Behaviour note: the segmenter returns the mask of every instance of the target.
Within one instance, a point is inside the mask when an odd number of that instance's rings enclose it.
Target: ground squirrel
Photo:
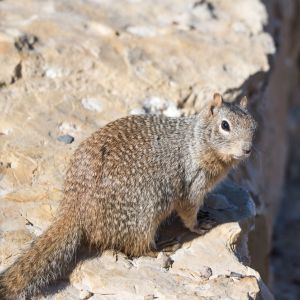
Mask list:
[[[29,297],[40,292],[46,285],[60,276],[65,268],[72,263],[79,246],[84,240],[101,251],[107,249],[115,249],[131,256],[145,255],[149,250],[155,248],[155,235],[160,223],[175,210],[187,228],[196,233],[203,233],[203,229],[197,219],[197,214],[203,203],[204,196],[219,181],[226,175],[230,168],[250,155],[256,123],[246,109],[247,100],[244,96],[239,104],[225,103],[220,94],[215,94],[211,102],[198,115],[175,118],[151,115],[129,116],[114,121],[94,133],[79,146],[72,159],[65,180],[64,195],[58,215],[52,225],[32,243],[31,248],[0,276],[0,299],[15,299],[21,296]]]

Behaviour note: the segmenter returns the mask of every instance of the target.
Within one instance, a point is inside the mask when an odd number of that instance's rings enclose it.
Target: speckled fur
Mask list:
[[[175,210],[189,229],[197,232],[197,213],[203,202],[203,196],[220,180],[226,175],[229,169],[239,161],[235,156],[241,151],[240,147],[251,144],[256,124],[243,106],[221,103],[220,97],[215,97],[214,101],[197,116],[177,118],[169,118],[162,116],[130,116],[114,121],[96,132],[79,146],[72,159],[66,176],[64,196],[57,219],[49,229],[33,243],[29,250],[1,275],[0,284],[0,296],[4,299],[14,299],[21,295],[32,295],[37,293],[50,282],[60,276],[62,272],[73,260],[77,249],[83,238],[101,251],[108,249],[114,249],[132,256],[145,255],[155,244],[155,234],[160,223]],[[224,117],[229,120],[232,127],[232,134],[225,136],[220,129],[220,123]]]

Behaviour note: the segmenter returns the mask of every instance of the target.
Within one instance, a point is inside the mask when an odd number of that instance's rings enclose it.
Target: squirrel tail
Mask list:
[[[57,220],[39,237],[34,241],[29,249],[11,266],[0,275],[0,299],[15,299],[21,296],[29,297],[38,293],[51,282],[56,280],[64,271],[71,262],[75,259],[75,255],[82,238],[82,231],[78,225],[68,217],[62,217]]]

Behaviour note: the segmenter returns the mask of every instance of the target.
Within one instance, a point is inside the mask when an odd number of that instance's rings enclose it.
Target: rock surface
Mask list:
[[[237,0],[234,4],[225,0],[203,1],[84,1],[76,0],[70,1],[5,0],[0,2],[0,112],[0,163],[0,271],[11,264],[32,239],[39,235],[49,226],[62,195],[62,184],[70,155],[82,140],[96,129],[117,118],[132,113],[162,113],[172,116],[197,112],[211,97],[213,92],[220,91],[229,102],[244,93],[250,96],[252,109],[261,122],[264,111],[262,97],[265,91],[265,79],[269,68],[268,55],[275,52],[271,37],[263,31],[267,18],[265,7],[259,0]],[[171,257],[174,262],[169,270],[161,266],[166,261],[162,253],[158,259],[142,257],[131,261],[120,255],[118,262],[109,252],[100,258],[85,261],[76,268],[70,278],[71,286],[62,282],[55,288],[58,292],[44,297],[51,299],[118,299],[118,293],[122,292],[122,298],[154,299],[157,295],[163,299],[194,299],[225,296],[229,299],[247,299],[261,295],[265,299],[272,299],[258,273],[248,267],[247,236],[254,211],[243,217],[241,208],[242,198],[232,196],[224,198],[229,188],[208,202],[208,207],[213,206],[220,220],[223,213],[229,210],[236,216],[232,222],[222,224],[203,237],[193,239]],[[265,201],[264,197],[266,177],[263,171],[257,167],[266,154],[254,159],[231,175],[249,190],[258,207],[259,229],[263,240],[270,227],[269,220],[265,218]],[[255,250],[251,256],[264,259],[269,247],[254,243]],[[268,150],[274,148],[264,142],[265,131],[262,127],[257,143]],[[71,141],[61,137],[73,137]],[[273,175],[274,183],[279,178]],[[278,126],[273,120],[270,125]],[[276,160],[273,156],[267,162]]]
[[[183,246],[172,255],[168,255],[163,252],[159,253],[158,258],[144,257],[130,259],[120,253],[115,254],[107,250],[101,257],[93,258],[83,258],[72,273],[70,277],[71,286],[60,291],[58,286],[49,291],[49,299],[82,299],[80,295],[90,295],[90,299],[147,299],[147,296],[151,299],[209,299],[214,296],[218,299],[249,299],[249,296],[255,299],[259,296],[263,299],[272,299],[272,296],[262,281],[258,273],[246,265],[249,259],[247,244],[248,232],[254,227],[255,206],[248,194],[242,189],[230,182],[226,182],[218,187],[213,194],[208,195],[204,210],[221,223],[203,237],[198,237],[186,230],[176,217],[171,220],[160,229],[160,240],[169,240],[170,236],[176,236]],[[214,200],[218,196],[226,197],[229,207],[220,209]]]

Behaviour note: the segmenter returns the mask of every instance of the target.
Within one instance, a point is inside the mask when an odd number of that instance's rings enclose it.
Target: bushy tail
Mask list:
[[[30,249],[26,252],[10,267],[0,275],[0,299],[16,299],[22,296],[31,296],[38,293],[51,282],[57,279],[74,259],[76,251],[81,241],[82,235],[80,227],[68,218],[61,218],[54,222],[47,231],[34,241]]]

